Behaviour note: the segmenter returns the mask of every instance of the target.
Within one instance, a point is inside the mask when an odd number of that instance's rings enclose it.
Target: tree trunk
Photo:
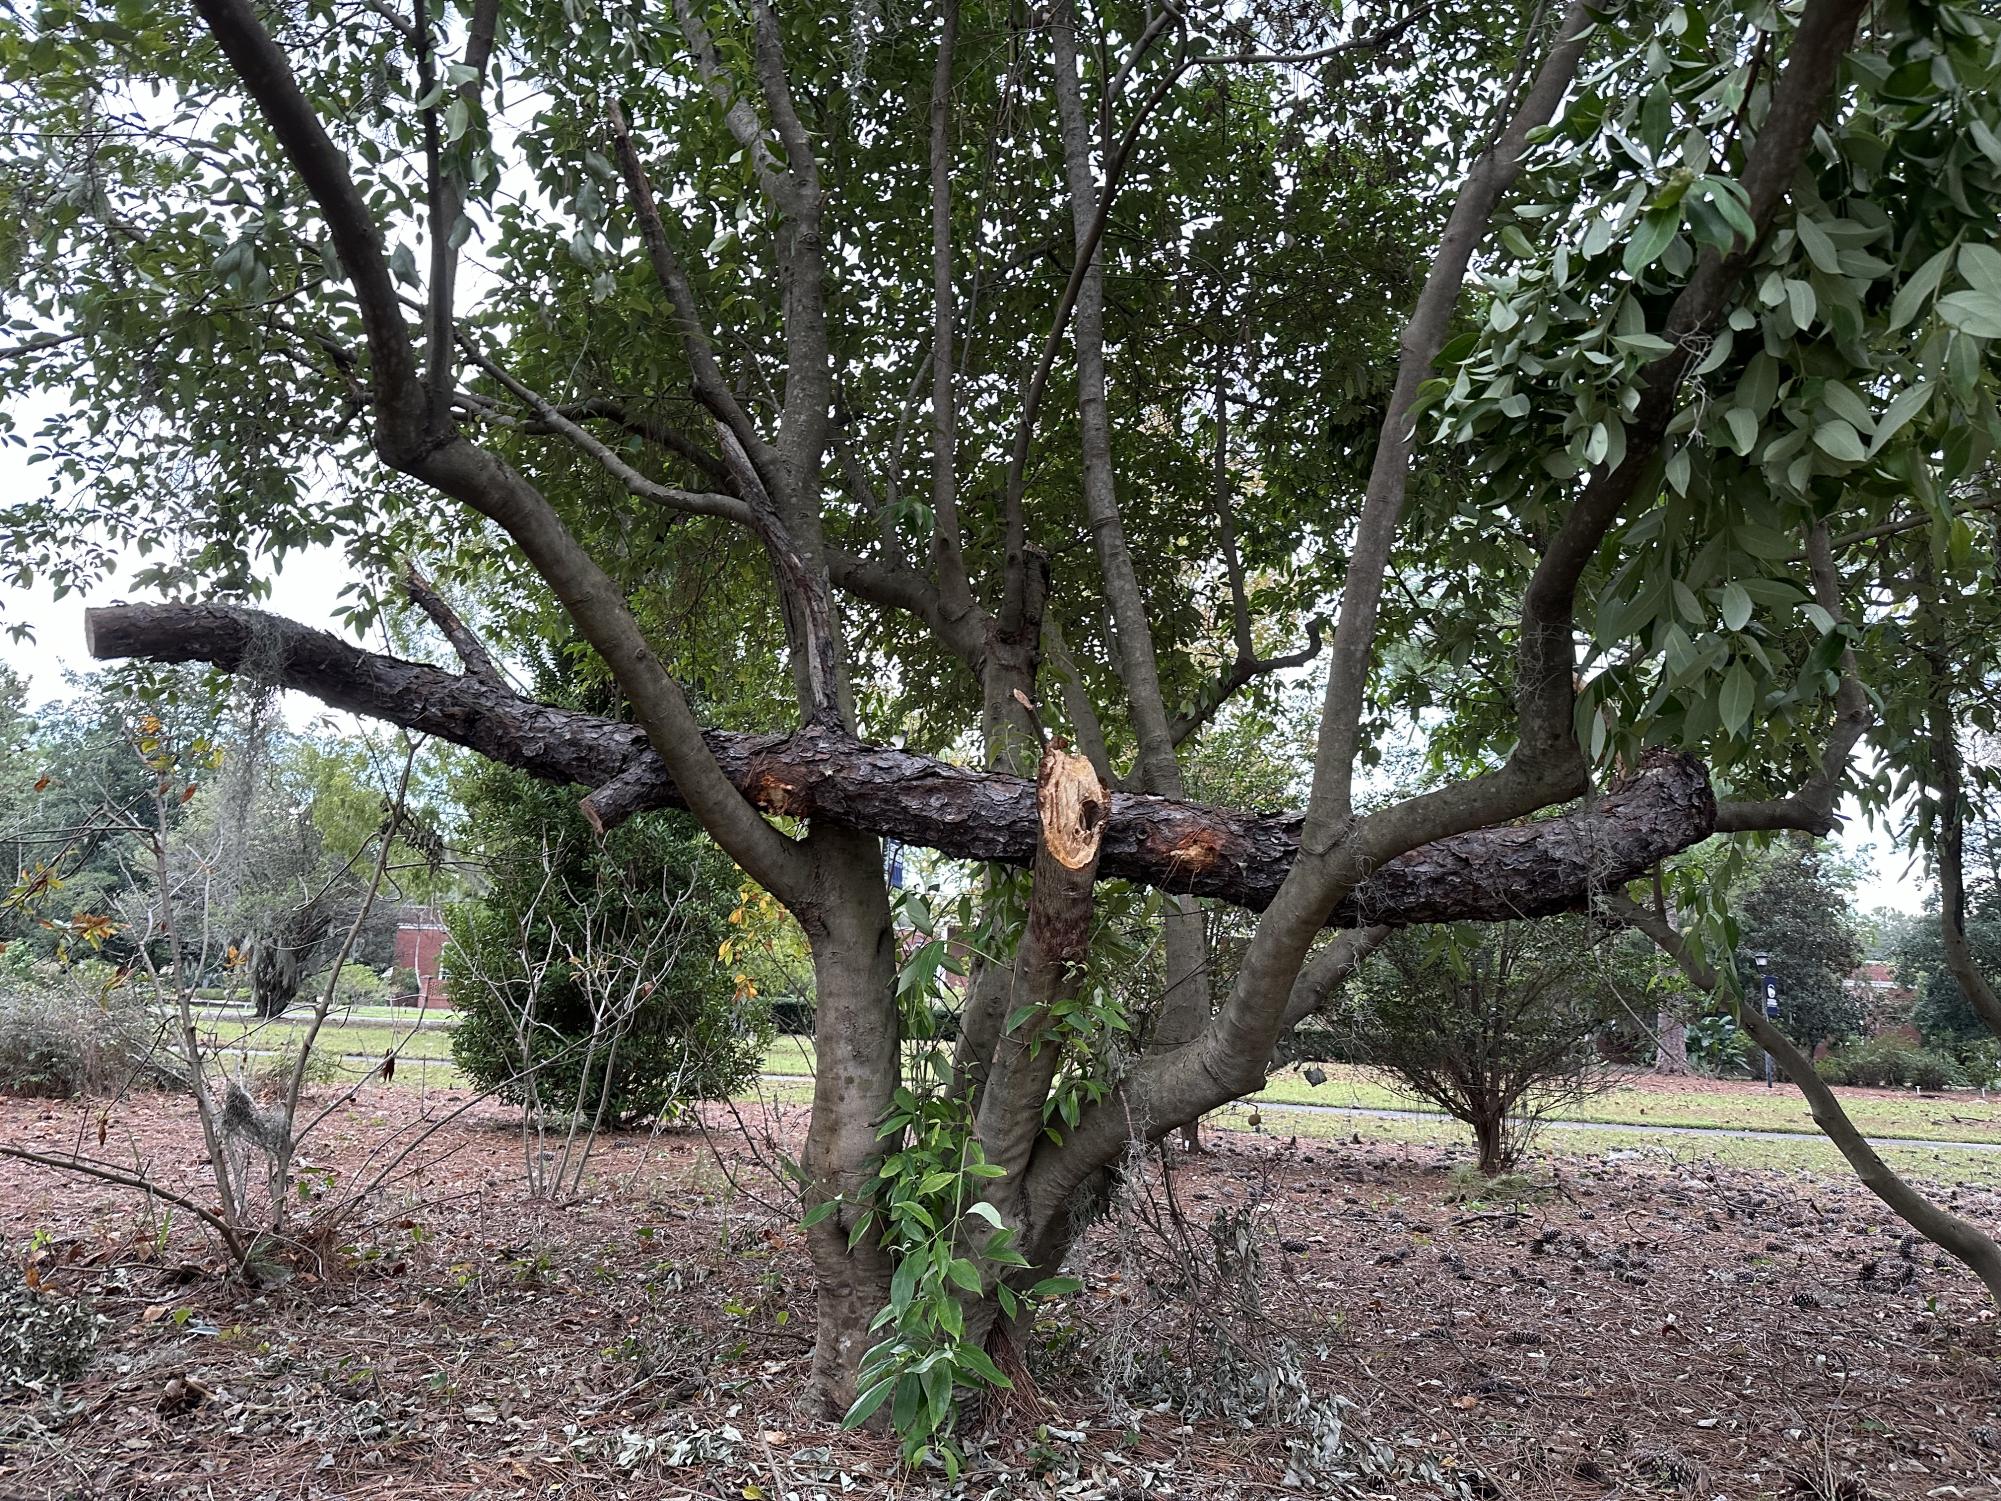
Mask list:
[[[1488,1178],[1497,1177],[1510,1166],[1506,1151],[1504,1114],[1482,1109],[1472,1123],[1476,1141],[1479,1172]]]
[[[636,727],[523,700],[485,680],[376,654],[263,612],[217,605],[122,605],[87,611],[86,634],[93,656],[205,662],[311,695],[337,707],[437,736],[549,781],[597,787],[586,807],[607,826],[646,808],[682,805],[671,776]],[[1329,926],[1511,920],[1575,910],[1712,833],[1717,814],[1705,767],[1692,757],[1657,750],[1637,775],[1570,814],[1468,833],[1426,845],[1386,863],[1329,914]],[[955,856],[1026,867],[1033,861],[1039,838],[1033,782],[1001,773],[975,771],[898,749],[866,745],[823,725],[787,737],[705,732],[728,780],[763,810],[839,825]],[[1160,797],[1114,793],[1098,874],[1263,910],[1298,856],[1300,816],[1259,816]]]
[[[1034,869],[1028,920],[1012,971],[1012,983],[988,1074],[978,1098],[977,1128],[985,1159],[1009,1175],[1000,1181],[1003,1199],[1011,1199],[1044,1126],[1043,1108],[1062,1055],[1061,1039],[1047,1036],[1051,1006],[1066,995],[1089,948],[1094,886],[1108,795],[1088,758],[1052,748],[1043,754],[1037,780],[1043,839]]]
[[[801,919],[810,941],[816,985],[816,1065],[811,1116],[802,1162],[808,1206],[839,1196],[843,1206],[805,1232],[816,1278],[817,1320],[810,1386],[836,1417],[853,1405],[858,1364],[869,1345],[868,1323],[888,1302],[893,1260],[873,1232],[849,1248],[850,1234],[866,1209],[859,1193],[888,1144],[877,1137],[877,1123],[889,1108],[899,1081],[899,1024],[895,987],[896,953],[879,846],[875,839],[829,825],[808,839],[822,896]]]
[[[295,999],[303,978],[298,952],[275,934],[255,940],[251,947],[250,978],[254,1013],[262,1019],[281,1015]]]
[[[1869,1190],[1916,1231],[1962,1262],[1982,1281],[1996,1305],[2001,1305],[2001,1245],[1971,1222],[1930,1201],[1891,1168],[1849,1118],[1832,1088],[1821,1078],[1808,1057],[1752,1003],[1738,1006],[1739,1021],[1806,1098],[1813,1118]],[[1648,910],[1620,895],[1603,898],[1602,910],[1647,936],[1678,965],[1696,988],[1714,995],[1719,989],[1719,976],[1691,950],[1686,940],[1662,914]]]
[[[1653,1071],[1658,1074],[1680,1076],[1686,1076],[1692,1072],[1688,1056],[1687,1023],[1671,1012],[1662,1011],[1657,1013],[1656,1031],[1657,1053]]]
[[[1163,913],[1166,983],[1149,1047],[1159,1051],[1179,1047],[1193,1041],[1210,1019],[1211,1008],[1206,921],[1194,898],[1181,893],[1167,897]],[[1200,1121],[1190,1121],[1180,1129],[1184,1147],[1191,1152],[1200,1150]]]

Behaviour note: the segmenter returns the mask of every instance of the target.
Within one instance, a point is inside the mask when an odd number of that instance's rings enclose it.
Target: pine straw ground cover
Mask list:
[[[888,1438],[841,1432],[799,1401],[813,1316],[802,1246],[756,1161],[803,1129],[798,1109],[777,1108],[750,1141],[725,1110],[700,1131],[618,1137],[600,1146],[591,1197],[559,1207],[523,1194],[517,1116],[483,1103],[436,1134],[409,1175],[344,1231],[339,1252],[258,1290],[216,1278],[213,1253],[184,1221],[149,1223],[125,1191],[0,1159],[0,1241],[39,1286],[0,1307],[85,1298],[102,1322],[87,1370],[54,1393],[0,1396],[0,1497],[480,1498],[945,1496],[1791,1497],[1828,1501],[2001,1495],[2001,1348],[1976,1282],[1910,1238],[1857,1186],[1739,1169],[1543,1156],[1532,1201],[1472,1200],[1439,1149],[1211,1134],[1210,1154],[1143,1177],[1124,1214],[1095,1228],[1078,1260],[1088,1291],[1044,1312],[1021,1353],[1025,1377],[1000,1414],[965,1433],[970,1470],[960,1485],[899,1473]],[[121,1104],[109,1146],[183,1189],[199,1181],[200,1137],[171,1099]],[[451,1102],[376,1088],[345,1111],[312,1167],[349,1174],[384,1136]],[[97,1129],[79,1108],[0,1100],[0,1141],[56,1150]],[[1995,1227],[2001,1199],[1961,1186],[1956,1207]]]

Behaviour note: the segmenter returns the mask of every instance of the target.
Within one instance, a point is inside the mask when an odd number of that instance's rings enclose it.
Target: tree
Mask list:
[[[367,761],[381,750],[365,741],[343,745],[292,734],[267,722],[268,707],[240,716],[216,751],[220,773],[198,788],[187,804],[179,857],[205,862],[207,879],[189,885],[202,910],[185,915],[183,931],[203,926],[225,933],[238,961],[218,982],[246,981],[256,1015],[277,1016],[294,1003],[307,981],[348,939],[348,931],[366,906],[368,919],[350,944],[357,961],[383,966],[391,959],[395,899],[424,900],[443,890],[434,831],[436,808],[412,795],[394,833],[393,869],[381,900],[373,900],[369,854],[381,829],[384,807]]]
[[[771,1032],[764,1010],[715,958],[741,922],[732,870],[682,814],[650,813],[601,838],[586,824],[572,793],[489,763],[468,773],[460,788],[484,883],[477,897],[451,908],[444,979],[458,1015],[452,1038],[453,1058],[474,1082],[549,1115],[581,1115],[587,1123],[623,1126],[676,1111],[689,1102],[727,1097],[755,1077]]]
[[[1820,1043],[1837,1043],[1861,1033],[1865,1018],[1864,1006],[1846,983],[1862,962],[1863,949],[1851,917],[1846,892],[1834,879],[1820,853],[1810,845],[1787,842],[1774,849],[1736,905],[1742,934],[1737,965],[1748,991],[1760,990],[1754,955],[1767,955],[1767,973],[1778,981],[1780,1027],[1810,1054]]]
[[[1956,1052],[1966,1044],[1995,1036],[1946,962],[1940,912],[1933,910],[1900,926],[1888,954],[1900,983],[1916,993],[1911,1019],[1928,1044]],[[1966,932],[1973,957],[1983,973],[2001,972],[2001,924],[1988,911],[1977,911],[1967,919]]]
[[[1384,1071],[1473,1130],[1480,1172],[1491,1177],[1513,1168],[1549,1109],[1592,1092],[1601,1074],[1591,1039],[1622,1013],[1620,990],[1632,990],[1633,946],[1616,931],[1573,919],[1466,929],[1407,929],[1386,942],[1364,968],[1330,1021],[1348,1057]]]
[[[1890,625],[1909,570],[1869,574],[1869,615],[1843,608],[1884,536],[1975,572],[1973,488],[1995,431],[1996,21],[1975,5],[1758,4],[1236,11],[930,8],[892,22],[837,6],[591,10],[488,4],[407,21],[383,8],[263,16],[246,0],[197,0],[196,16],[18,22],[0,59],[25,129],[7,167],[33,233],[15,242],[24,352],[4,367],[13,389],[88,391],[92,420],[48,432],[50,489],[6,509],[11,555],[67,584],[103,562],[74,539],[87,522],[115,542],[168,524],[180,545],[158,578],[216,602],[96,613],[98,652],[227,664],[593,789],[587,813],[605,822],[673,799],[798,920],[813,950],[820,1070],[801,1167],[820,1305],[813,1380],[835,1405],[888,1403],[918,1453],[949,1420],[955,1390],[992,1386],[977,1339],[1041,1286],[1077,1234],[1069,1206],[1129,1150],[1258,1085],[1279,1038],[1349,973],[1382,921],[1525,918],[1590,902],[1713,831],[1830,830],[1844,768],[1874,715],[1865,680],[1905,716]],[[464,592],[530,599],[529,630],[583,637],[623,704],[596,721],[524,703],[460,637],[462,674],[374,657],[239,608],[260,555],[334,538],[371,566],[418,551]],[[1055,1082],[1112,1055],[1074,993],[1097,880],[1117,876],[1260,911],[1228,989],[1191,1006],[1187,1037],[1090,1076],[1099,1093],[1060,1140],[1040,1124]],[[882,834],[1031,871],[996,875],[949,1086],[907,1108]],[[1183,759],[1219,709],[1315,647],[1304,622],[1336,596],[1304,812],[1257,820],[1185,803]],[[925,1251],[885,1232],[887,1122],[955,1137],[984,1172]],[[1357,788],[1396,731],[1421,733],[1434,778],[1418,794],[1371,803]],[[1200,965],[1196,913],[1162,909],[1169,988]],[[896,1361],[855,1382],[884,1307]],[[458,252],[477,233],[489,275],[459,279]],[[139,81],[166,85],[158,110],[123,109]],[[970,745],[989,772],[927,754]]]

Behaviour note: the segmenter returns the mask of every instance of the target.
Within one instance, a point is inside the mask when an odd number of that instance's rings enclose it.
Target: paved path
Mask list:
[[[1734,1127],[1564,1120],[1544,1120],[1539,1129],[1559,1131],[1590,1131],[1672,1136],[1722,1136],[1735,1139],[1784,1141],[1827,1140],[1818,1130],[1789,1131]],[[1264,1113],[1293,1112],[1321,1115],[1442,1122],[1450,1119],[1441,1112],[1407,1109],[1255,1101],[1256,1108]],[[1988,1152],[2001,1151],[2001,1142],[1897,1137],[1870,1137],[1873,1146],[1915,1149],[1945,1148]]]
[[[1554,1131],[1614,1132],[1645,1136],[1686,1137],[1718,1136],[1742,1140],[1797,1141],[1827,1141],[1820,1132],[1813,1130],[1790,1131],[1748,1128],[1599,1121],[1545,1120],[1538,1129]],[[1262,1114],[1293,1112],[1321,1116],[1442,1122],[1449,1120],[1441,1111],[1313,1104],[1309,1103],[1252,1101]],[[1870,1137],[1874,1147],[1917,1150],[1944,1149],[1980,1152],[2001,1152],[2001,1142],[1897,1137]],[[340,1063],[357,1074],[380,1066],[380,1055],[339,1054]],[[399,1055],[399,1066],[420,1068],[427,1063],[450,1069],[452,1060]],[[759,1078],[772,1083],[806,1084],[811,1081],[808,1075],[764,1073]],[[255,1057],[278,1056],[277,1049],[226,1049]]]
[[[1648,1136],[1683,1137],[1722,1137],[1746,1140],[1796,1141],[1827,1141],[1815,1128],[1792,1131],[1734,1127],[1567,1120],[1545,1120],[1539,1129],[1562,1131],[1614,1132]],[[1265,1115],[1287,1112],[1324,1116],[1402,1120],[1442,1123],[1450,1119],[1439,1111],[1253,1100],[1239,1103],[1238,1109],[1252,1105]],[[2001,1151],[2001,1142],[1899,1137],[1870,1137],[1873,1146],[1920,1150],[1936,1148],[1989,1152]],[[766,1073],[759,1077],[774,1083],[809,1083],[810,1075]]]

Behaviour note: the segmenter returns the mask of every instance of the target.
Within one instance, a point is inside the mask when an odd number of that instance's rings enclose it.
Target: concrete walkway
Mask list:
[[[1722,1136],[1735,1139],[1785,1141],[1827,1141],[1821,1131],[1810,1129],[1795,1131],[1731,1127],[1550,1119],[1542,1121],[1538,1130],[1613,1132],[1674,1137]],[[1407,1109],[1251,1101],[1262,1114],[1293,1112],[1324,1116],[1410,1120],[1439,1123],[1451,1120],[1441,1112]],[[1868,1139],[1877,1147],[1920,1149],[1942,1148],[1986,1152],[2001,1151],[2001,1142],[1873,1136]]]

